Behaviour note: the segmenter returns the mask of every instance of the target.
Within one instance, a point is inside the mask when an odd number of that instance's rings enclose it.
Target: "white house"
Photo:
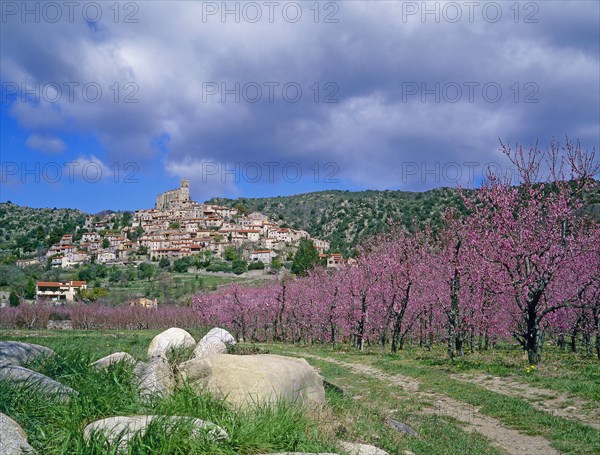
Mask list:
[[[256,250],[251,252],[250,259],[252,262],[256,262],[260,261],[268,265],[271,261],[276,255],[272,250]]]
[[[53,301],[73,301],[76,295],[78,290],[87,288],[87,283],[84,281],[71,281],[67,282],[36,282],[36,295],[38,299],[49,299]]]

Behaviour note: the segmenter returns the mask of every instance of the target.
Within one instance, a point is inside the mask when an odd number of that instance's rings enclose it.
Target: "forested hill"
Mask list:
[[[78,209],[34,208],[16,205],[10,202],[0,203],[0,252],[22,249],[27,252],[35,251],[37,247],[46,248],[53,244],[58,242],[63,234],[73,233],[85,223],[86,214]]]
[[[438,221],[446,206],[460,206],[459,198],[455,190],[443,188],[426,192],[382,191],[369,190],[356,192],[344,191],[324,191],[283,197],[226,199],[222,198],[215,198],[206,202],[228,206],[236,206],[249,212],[257,211],[263,213],[273,219],[278,219],[290,227],[305,230],[315,237],[330,241],[332,249],[346,253],[366,237],[383,231],[388,227],[390,218],[411,227],[414,218],[422,222],[427,220]]]
[[[218,198],[210,199],[207,203],[238,207],[249,212],[258,211],[274,219],[280,220],[290,227],[305,230],[315,237],[330,241],[332,249],[348,254],[363,239],[387,229],[390,218],[412,229],[414,218],[420,222],[431,221],[434,225],[440,221],[442,213],[447,207],[454,206],[460,210],[462,205],[456,190],[449,188],[441,188],[425,192],[385,191],[370,190],[354,192],[346,191],[326,191],[288,196],[261,198],[240,198],[236,199]],[[600,219],[600,190],[597,184],[596,189],[585,196],[586,210]]]

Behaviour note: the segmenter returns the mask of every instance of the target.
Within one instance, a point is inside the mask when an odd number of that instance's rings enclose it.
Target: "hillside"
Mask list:
[[[86,214],[78,209],[34,208],[7,203],[0,203],[0,255],[22,248],[24,252],[32,252],[39,248],[46,248],[59,240],[63,234],[74,233],[78,226],[83,226]]]
[[[206,202],[230,207],[237,206],[248,213],[258,211],[293,228],[305,230],[315,237],[330,241],[332,250],[348,253],[361,241],[370,236],[385,231],[389,226],[390,219],[412,229],[414,218],[420,223],[430,220],[434,225],[438,222],[445,208],[450,206],[461,207],[460,200],[454,189],[442,188],[425,192],[385,191],[370,190],[357,192],[345,191],[323,191],[282,197],[229,199],[225,198],[213,198]],[[25,252],[33,252],[40,248],[46,248],[59,240],[62,234],[75,232],[78,226],[83,226],[87,214],[77,209],[39,209],[20,206],[8,202],[0,204],[0,257],[15,253],[20,247]],[[600,220],[600,185],[596,184],[596,188],[585,196],[585,211]]]
[[[350,254],[353,247],[369,236],[385,231],[389,226],[390,219],[412,229],[414,218],[420,223],[431,221],[435,226],[441,219],[441,215],[446,208],[452,206],[460,209],[462,205],[455,189],[441,188],[425,192],[385,191],[370,190],[357,192],[343,191],[325,191],[282,197],[258,198],[240,198],[236,199],[218,198],[210,199],[207,203],[229,206],[237,206],[250,212],[259,211],[274,219],[283,220],[289,227],[305,230],[315,237],[330,241],[332,250]],[[585,211],[600,219],[600,188],[597,184],[595,190],[585,195]]]
[[[450,206],[460,207],[460,200],[454,189],[442,188],[421,193],[397,191],[378,191],[370,190],[357,192],[343,191],[324,191],[284,197],[260,198],[241,198],[237,199],[215,198],[206,202],[228,206],[241,206],[249,212],[258,211],[274,219],[283,220],[289,227],[305,230],[315,237],[322,238],[331,242],[332,250],[348,253],[355,245],[368,236],[385,231],[389,224],[389,219],[401,222],[405,226],[412,227],[414,218],[422,223],[427,220],[438,221],[444,209]]]

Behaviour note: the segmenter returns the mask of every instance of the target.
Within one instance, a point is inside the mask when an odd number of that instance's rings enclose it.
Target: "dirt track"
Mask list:
[[[427,408],[424,412],[430,414],[441,414],[453,417],[464,423],[466,430],[477,432],[485,436],[496,446],[511,455],[554,455],[559,453],[551,446],[549,441],[542,437],[523,434],[514,429],[506,427],[498,420],[480,413],[476,408],[469,404],[455,400],[442,394],[421,391],[419,382],[412,378],[397,374],[392,376],[376,368],[367,365],[351,363],[304,353],[296,352],[298,356],[315,359],[336,364],[347,368],[356,373],[363,374],[390,383],[400,386],[403,390],[413,393],[424,399],[435,403],[435,407]]]

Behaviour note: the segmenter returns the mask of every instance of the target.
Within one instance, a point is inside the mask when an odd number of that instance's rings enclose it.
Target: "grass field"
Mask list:
[[[526,357],[513,346],[504,345],[485,353],[477,353],[452,362],[445,359],[445,351],[441,347],[430,352],[415,348],[393,355],[374,348],[361,353],[342,346],[335,350],[328,347],[267,344],[256,346],[272,353],[304,357],[319,370],[325,379],[336,386],[327,390],[327,405],[322,411],[305,413],[292,408],[264,409],[243,415],[208,397],[197,397],[188,389],[182,389],[171,398],[148,403],[139,400],[131,385],[129,369],[117,367],[108,374],[93,372],[86,365],[91,361],[116,351],[126,351],[143,360],[148,344],[157,331],[30,331],[6,331],[0,339],[38,343],[55,349],[60,356],[36,366],[38,370],[80,391],[80,396],[70,405],[47,406],[42,400],[0,385],[0,410],[21,423],[29,435],[30,443],[43,453],[105,453],[97,446],[83,443],[82,429],[93,420],[113,415],[130,415],[143,413],[189,415],[211,421],[225,428],[232,437],[227,443],[189,442],[184,429],[164,437],[148,435],[135,443],[130,453],[149,453],[256,454],[286,451],[329,452],[341,453],[336,441],[343,440],[370,443],[397,455],[409,450],[415,454],[549,454],[553,453],[600,454],[600,364],[596,358],[546,348],[544,364],[526,373]],[[388,426],[389,418],[404,423],[417,431],[418,437],[408,436]],[[190,332],[197,340],[207,331],[199,328]]]
[[[188,298],[196,293],[200,290],[215,290],[219,287],[236,282],[249,282],[248,278],[234,275],[228,276],[217,276],[204,274],[165,272],[151,280],[133,280],[124,285],[120,283],[106,283],[109,290],[109,294],[107,300],[114,304],[122,304],[135,297],[145,296],[158,299],[162,302],[180,302],[187,297]]]

